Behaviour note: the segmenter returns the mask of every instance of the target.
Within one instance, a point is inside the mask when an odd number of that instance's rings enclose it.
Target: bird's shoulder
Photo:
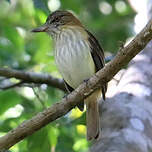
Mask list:
[[[86,31],[88,35],[88,41],[91,49],[91,53],[93,58],[96,65],[96,71],[100,70],[105,64],[105,60],[104,53],[103,49],[98,41],[92,33],[87,30]]]

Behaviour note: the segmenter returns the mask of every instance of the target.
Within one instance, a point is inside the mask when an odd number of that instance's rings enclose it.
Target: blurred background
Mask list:
[[[107,58],[110,59],[109,56],[114,56],[122,44],[130,40],[140,29],[138,26],[134,27],[134,20],[135,22],[139,19],[136,14],[137,9],[130,6],[129,1],[123,0],[69,0],[4,0],[0,0],[0,67],[7,67],[20,70],[39,72],[48,73],[55,77],[61,78],[60,74],[59,74],[54,62],[52,39],[47,34],[43,33],[34,34],[30,32],[32,28],[36,27],[44,23],[48,15],[53,11],[60,9],[72,11],[82,22],[88,30],[94,34],[104,49]],[[45,127],[31,136],[25,139],[11,148],[11,152],[58,152],[84,152],[88,150],[89,144],[86,140],[85,135],[85,115],[77,109],[73,109],[69,114]],[[32,84],[28,86],[4,90],[0,90],[0,136],[4,135],[10,130],[18,126],[22,122],[29,119],[37,113],[50,106],[54,103],[58,101],[64,96],[64,92],[52,87],[45,85],[36,85]],[[8,79],[0,77],[0,84],[5,85],[11,82],[19,82],[15,79]],[[136,0],[132,0],[141,8],[144,9],[144,5]],[[140,23],[144,26],[144,20]]]

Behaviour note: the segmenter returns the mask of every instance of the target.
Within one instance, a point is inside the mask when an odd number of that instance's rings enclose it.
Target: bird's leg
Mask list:
[[[66,94],[64,94],[63,98],[67,98],[68,94],[67,92]]]

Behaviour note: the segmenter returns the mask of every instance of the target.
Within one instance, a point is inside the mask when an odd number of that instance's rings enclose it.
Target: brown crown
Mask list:
[[[60,10],[56,11],[49,15],[46,21],[47,22],[53,21],[51,22],[60,21],[58,22],[62,23],[62,25],[77,25],[82,26],[81,22],[71,13],[67,11],[63,11]]]

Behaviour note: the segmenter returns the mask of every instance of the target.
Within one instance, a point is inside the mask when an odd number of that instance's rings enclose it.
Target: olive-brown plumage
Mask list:
[[[45,24],[31,31],[36,32],[46,32],[51,35],[54,41],[55,45],[55,60],[58,68],[65,82],[66,87],[69,92],[73,91],[76,88],[85,80],[89,79],[89,78],[104,66],[104,54],[102,49],[95,37],[88,31],[84,27],[78,19],[71,13],[67,11],[56,11],[49,15]],[[100,132],[100,122],[99,107],[98,105],[100,98],[102,92],[103,99],[105,99],[105,94],[107,89],[107,85],[101,85],[102,87],[96,90],[90,95],[85,99],[86,106],[87,124],[87,140],[98,139]],[[83,101],[78,106],[80,110],[83,110]]]

